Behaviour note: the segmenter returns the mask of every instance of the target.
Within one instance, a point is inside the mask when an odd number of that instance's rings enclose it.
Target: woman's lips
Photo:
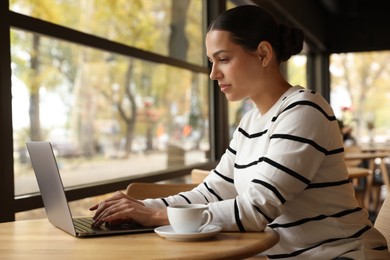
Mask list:
[[[228,84],[221,84],[219,85],[220,87],[222,92],[226,92],[230,87],[230,85]]]

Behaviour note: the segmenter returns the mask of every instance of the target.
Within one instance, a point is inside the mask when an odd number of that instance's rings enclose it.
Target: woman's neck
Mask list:
[[[265,114],[280,98],[288,89],[292,87],[287,81],[282,78],[278,79],[280,80],[274,80],[271,82],[265,83],[266,85],[265,90],[258,99],[254,100],[253,98],[252,100],[256,105],[258,109],[261,114]]]

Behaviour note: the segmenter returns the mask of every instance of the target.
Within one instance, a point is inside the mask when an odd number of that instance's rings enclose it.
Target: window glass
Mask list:
[[[305,88],[312,88],[312,86],[307,86],[307,74],[306,76],[307,59],[306,55],[293,55],[287,62],[287,79],[290,84],[294,86],[299,85]]]
[[[331,104],[335,112],[337,118],[346,126],[351,128],[353,137],[359,143],[379,142],[380,143],[390,142],[390,103],[390,67],[388,66],[390,55],[389,51],[371,52],[354,53],[332,54],[330,58],[331,88]]]
[[[90,216],[94,213],[89,210],[90,207],[94,205],[99,203],[105,199],[115,194],[113,193],[108,193],[110,194],[99,195],[101,196],[90,197],[79,200],[71,201],[68,203],[72,216]],[[38,219],[47,218],[45,208],[36,208],[36,209],[25,211],[19,212],[15,214],[15,220],[17,221],[33,219]]]
[[[166,0],[114,0],[90,0],[86,1],[72,0],[60,0],[56,1],[48,0],[10,0],[10,7],[12,11],[84,32],[141,49],[176,58],[200,65],[205,65],[203,30],[203,1],[197,0],[182,0],[178,1]]]
[[[253,102],[249,99],[239,101],[235,102],[228,102],[228,112],[229,132],[231,139],[235,129],[236,129],[240,122],[240,121],[244,114],[250,110],[255,107]]]
[[[102,51],[19,30],[11,30],[12,86],[12,98],[15,162],[15,195],[27,194],[38,190],[25,146],[26,140],[50,140],[53,145],[65,186],[73,186],[118,178],[145,174],[180,166],[187,166],[205,161],[210,147],[208,126],[209,120],[208,75]]]
[[[240,4],[235,3],[239,1],[234,1],[228,0],[226,3],[226,9],[228,10],[238,6]]]

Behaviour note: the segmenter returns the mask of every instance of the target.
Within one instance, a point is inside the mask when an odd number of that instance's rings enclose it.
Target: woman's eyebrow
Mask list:
[[[224,53],[228,52],[225,50],[220,50],[215,52],[214,52],[212,56],[215,57],[216,57],[221,54]]]
[[[229,52],[225,50],[220,50],[215,52],[212,54],[213,59],[214,58],[215,58],[221,54]],[[209,59],[211,58],[209,57],[208,57]]]

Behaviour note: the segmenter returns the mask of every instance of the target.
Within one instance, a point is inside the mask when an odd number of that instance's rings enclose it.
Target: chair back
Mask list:
[[[383,235],[386,239],[387,241],[388,248],[390,248],[390,196],[388,193],[380,209],[376,219],[374,225]]]
[[[203,181],[207,176],[210,172],[209,170],[193,169],[191,172],[191,182],[194,183],[198,184],[203,182]]]
[[[360,147],[356,146],[345,146],[344,149],[345,153],[361,153],[361,151]],[[355,159],[357,160],[346,160],[346,165],[349,167],[357,167],[361,164],[363,160],[359,159]]]
[[[148,183],[144,183],[136,182],[128,185],[126,190],[126,194],[137,199],[141,200],[149,198],[159,198],[166,197],[171,195],[175,195],[181,192],[190,190],[197,186],[197,184],[166,184]]]

